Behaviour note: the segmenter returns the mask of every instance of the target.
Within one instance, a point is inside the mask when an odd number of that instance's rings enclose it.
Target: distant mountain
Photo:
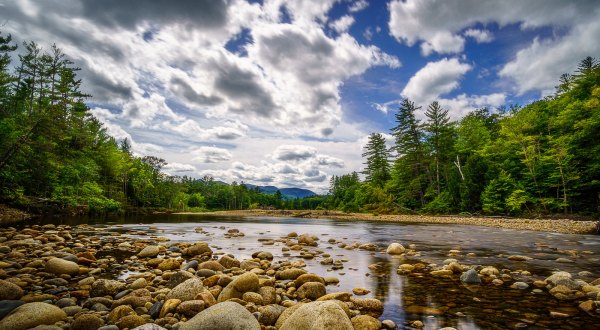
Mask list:
[[[257,187],[262,192],[268,194],[275,194],[279,190],[285,199],[291,199],[302,198],[317,195],[312,191],[307,189],[299,188],[280,188],[273,186],[258,186],[250,184],[245,184],[248,188],[253,189]]]

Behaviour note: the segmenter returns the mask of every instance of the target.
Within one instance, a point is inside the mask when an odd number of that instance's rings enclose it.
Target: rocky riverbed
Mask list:
[[[498,268],[491,265],[469,264],[463,250],[442,251],[448,257],[438,264],[422,260],[418,246],[397,242],[384,246],[368,242],[347,242],[340,238],[325,238],[321,235],[291,232],[284,235],[260,237],[252,252],[241,246],[226,252],[217,244],[209,244],[211,235],[218,233],[226,240],[241,241],[246,235],[236,227],[195,228],[196,237],[207,237],[193,241],[175,240],[153,234],[152,227],[144,232],[134,227],[78,225],[74,226],[46,224],[14,228],[0,228],[0,329],[167,329],[399,329],[444,328],[449,324],[430,322],[435,316],[446,315],[448,320],[468,320],[471,313],[486,313],[489,318],[505,318],[506,322],[485,324],[491,328],[525,328],[538,329],[551,327],[593,329],[600,319],[600,280],[587,270],[574,273],[558,271],[543,277],[518,267],[514,269]],[[402,294],[402,305],[406,318],[399,323],[385,317],[384,303],[366,288],[357,286],[350,290],[340,290],[338,286],[346,271],[359,271],[372,278],[384,281],[392,275],[412,283]],[[374,262],[365,269],[351,269],[347,260],[333,254],[334,248],[359,254],[386,255],[398,262],[393,270],[387,263]],[[321,276],[307,270],[307,263],[315,261],[331,272],[333,276]],[[505,258],[523,267],[532,257],[526,255],[510,255]],[[510,300],[524,300],[529,309],[514,310]],[[422,296],[438,296],[439,305],[425,303]],[[274,247],[282,253],[274,257]],[[473,301],[481,306],[473,311]],[[498,306],[498,296],[505,304]],[[461,321],[452,324],[460,328]]]

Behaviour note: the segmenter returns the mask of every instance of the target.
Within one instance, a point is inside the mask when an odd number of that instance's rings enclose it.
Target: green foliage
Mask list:
[[[199,208],[205,207],[205,205],[204,196],[203,196],[199,193],[195,193],[191,195],[190,194],[187,204],[190,207],[201,207]]]

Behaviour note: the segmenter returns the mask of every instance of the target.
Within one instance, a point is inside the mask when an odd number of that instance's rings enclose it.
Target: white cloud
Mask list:
[[[477,43],[488,43],[492,41],[493,40],[493,36],[490,31],[487,30],[475,29],[472,28],[465,31],[464,35],[468,37],[471,37],[477,41]]]
[[[352,13],[361,11],[368,7],[369,4],[367,0],[357,0],[350,5],[348,9]]]
[[[169,163],[162,168],[163,171],[168,174],[173,175],[181,175],[192,174],[197,171],[196,167],[190,164],[185,164],[174,162],[173,163]]]
[[[435,62],[429,62],[414,75],[411,78],[401,93],[402,96],[408,98],[417,104],[424,104],[437,99],[441,96],[450,92],[460,86],[459,82],[463,75],[471,69],[471,65],[459,62],[456,58],[451,59],[445,58]]]
[[[202,163],[212,163],[228,161],[232,159],[232,154],[226,149],[216,147],[208,146],[203,146],[196,149],[191,152],[192,158],[190,160]]]
[[[494,93],[486,95],[474,95],[468,96],[465,94],[461,94],[454,98],[448,99],[440,98],[439,102],[442,107],[448,109],[451,119],[457,120],[463,117],[473,111],[485,107],[491,108],[492,110],[505,104],[506,100],[506,94],[502,93]]]
[[[351,26],[355,21],[353,17],[349,15],[344,15],[346,16],[343,16],[337,20],[330,23],[329,26],[337,32],[340,33],[347,32]]]

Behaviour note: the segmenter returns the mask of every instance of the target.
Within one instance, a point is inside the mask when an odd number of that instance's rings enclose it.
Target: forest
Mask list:
[[[508,109],[478,109],[456,122],[449,119],[448,111],[435,102],[429,105],[417,105],[405,98],[396,113],[396,125],[389,133],[394,137],[393,148],[388,148],[384,134],[372,133],[362,155],[365,161],[364,172],[331,177],[329,194],[301,199],[284,199],[280,193],[266,194],[240,183],[224,184],[210,177],[194,178],[167,175],[161,170],[167,163],[159,157],[134,155],[128,140],[119,141],[108,135],[101,122],[92,116],[86,102],[91,96],[81,92],[82,81],[76,77],[79,70],[57,46],[44,51],[34,42],[25,43],[16,63],[10,62],[17,48],[9,35],[0,35],[0,202],[22,208],[52,209],[67,213],[94,213],[121,212],[133,208],[146,208],[194,211],[263,208],[308,209],[334,209],[349,212],[453,214],[461,213],[499,215],[532,216],[558,213],[592,215],[600,214],[600,67],[594,58],[588,57],[581,61],[576,72],[562,75],[554,94],[522,107],[513,106]],[[417,113],[425,106],[425,120],[418,120]]]

